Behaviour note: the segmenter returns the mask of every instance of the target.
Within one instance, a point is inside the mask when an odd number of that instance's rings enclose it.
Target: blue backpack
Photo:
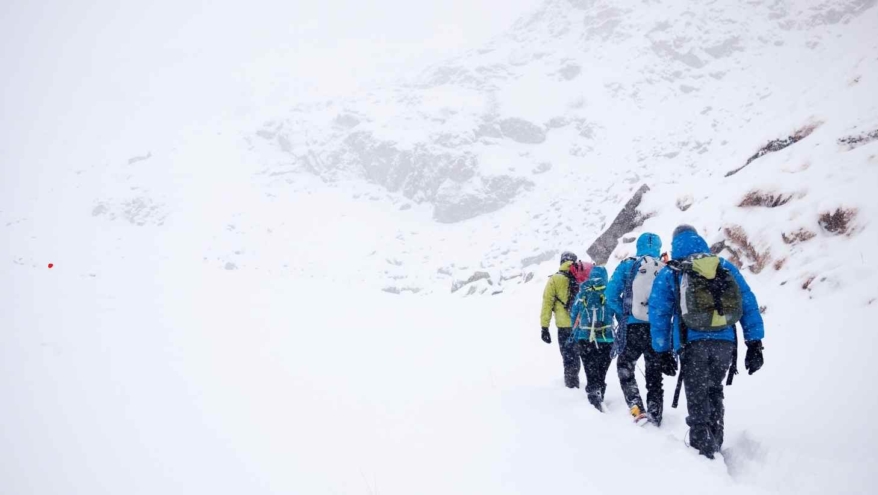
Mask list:
[[[613,313],[607,305],[605,293],[607,282],[607,275],[605,267],[593,267],[589,279],[581,286],[574,305],[572,316],[574,318],[573,331],[570,339],[577,340],[585,340],[598,344],[609,344],[614,341],[613,328]]]

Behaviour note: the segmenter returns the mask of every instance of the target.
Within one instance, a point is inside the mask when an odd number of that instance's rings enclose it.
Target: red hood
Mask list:
[[[582,283],[588,280],[591,271],[594,265],[592,263],[580,261],[577,261],[570,266],[570,272],[574,277],[578,283]]]

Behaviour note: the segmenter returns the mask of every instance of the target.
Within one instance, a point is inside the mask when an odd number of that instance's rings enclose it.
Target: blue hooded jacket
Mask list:
[[[676,352],[680,352],[680,331],[679,324],[680,316],[677,311],[676,295],[678,288],[679,280],[678,273],[667,267],[660,271],[654,283],[649,302],[650,325],[653,349],[658,352],[667,352],[673,348]],[[764,326],[756,298],[736,266],[720,257],[720,266],[729,271],[738,283],[742,293],[743,315],[739,323],[742,327],[745,341],[760,340],[764,337]],[[685,228],[673,237],[671,255],[674,260],[681,260],[698,253],[709,254],[709,249],[705,240],[692,228]],[[688,331],[688,341],[707,340],[718,340],[735,341],[735,327],[731,326],[716,332]]]
[[[616,268],[606,290],[607,303],[613,310],[620,325],[623,323],[620,320],[624,317],[623,304],[624,291],[629,281],[629,277],[636,259],[625,259]],[[637,252],[636,257],[647,256],[658,258],[660,257],[662,243],[658,235],[649,232],[641,234],[637,241]],[[627,319],[627,323],[649,323],[628,315]]]
[[[589,290],[596,290],[601,293],[605,294],[608,276],[605,268],[600,266],[594,266],[591,271],[588,280],[581,285],[571,310],[571,321],[573,322],[574,332],[571,337],[576,340],[584,340],[589,338],[588,332],[580,330],[577,326],[577,319],[583,319],[579,326],[586,328],[587,324],[583,322],[589,317],[585,314],[589,311],[586,306]],[[596,339],[599,344],[612,343],[614,339],[612,327],[613,315],[613,310],[609,305],[605,305],[603,313],[596,315],[598,320],[596,324],[600,326],[609,326],[608,330],[596,334]]]

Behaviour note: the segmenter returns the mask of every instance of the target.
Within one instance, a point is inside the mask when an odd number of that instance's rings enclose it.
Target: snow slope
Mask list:
[[[324,282],[309,282],[198,267],[163,266],[170,274],[119,270],[105,288],[97,278],[84,280],[64,270],[34,273],[33,292],[19,290],[11,301],[16,309],[11,330],[3,333],[1,386],[5,400],[2,443],[4,492],[11,493],[419,493],[541,493],[574,489],[607,494],[625,486],[662,493],[871,493],[875,480],[874,429],[862,415],[876,406],[869,358],[876,342],[871,332],[862,332],[856,345],[845,348],[825,335],[834,318],[820,305],[802,307],[798,287],[756,287],[762,303],[769,305],[765,368],[753,376],[740,375],[727,391],[727,459],[710,462],[683,446],[685,409],[669,410],[661,430],[642,429],[630,424],[613,368],[608,388],[609,414],[601,415],[588,405],[583,392],[564,389],[557,347],[540,343],[534,321],[541,288],[532,283],[519,292],[495,298],[402,297],[351,284],[341,300],[325,296],[338,289]],[[849,312],[849,322],[864,322],[873,312],[861,307]],[[844,305],[845,296],[829,296],[825,303]],[[674,379],[664,380],[669,395]]]
[[[875,431],[867,417],[877,404],[871,356],[878,284],[868,256],[878,241],[873,223],[878,140],[849,141],[878,130],[878,11],[874,1],[720,2],[620,2],[547,0],[497,40],[396,85],[334,101],[308,102],[272,115],[244,116],[231,104],[216,117],[138,135],[108,122],[101,141],[59,136],[4,166],[0,255],[0,310],[10,321],[0,336],[1,485],[3,493],[275,493],[537,493],[572,489],[618,491],[634,476],[641,490],[653,479],[656,493],[872,493]],[[708,462],[683,447],[685,402],[659,430],[632,429],[611,367],[608,415],[591,410],[582,393],[563,389],[557,348],[539,342],[536,323],[542,285],[562,248],[584,253],[641,183],[650,187],[640,211],[652,215],[632,236],[648,229],[666,238],[678,223],[687,222],[741,263],[766,313],[766,368],[728,388],[726,462]],[[758,158],[728,177],[770,141],[809,134],[793,145]],[[633,253],[633,245],[621,243],[608,265]]]

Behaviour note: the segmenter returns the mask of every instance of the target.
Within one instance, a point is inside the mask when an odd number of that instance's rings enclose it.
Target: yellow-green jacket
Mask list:
[[[541,317],[541,327],[548,327],[550,323],[552,314],[554,311],[556,326],[560,328],[568,328],[572,327],[572,322],[569,314],[565,307],[568,297],[568,293],[569,281],[567,276],[561,273],[556,273],[550,277],[544,290]],[[567,261],[560,266],[559,272],[568,272],[573,262]]]

